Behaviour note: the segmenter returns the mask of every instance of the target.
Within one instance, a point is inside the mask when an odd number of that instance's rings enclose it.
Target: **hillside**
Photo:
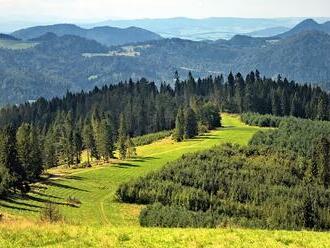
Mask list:
[[[329,21],[322,24],[320,24],[314,20],[312,19],[306,19],[298,24],[290,30],[281,34],[275,37],[284,38],[286,38],[292,36],[293,36],[302,32],[313,31],[317,31],[324,32],[330,34],[330,23]]]
[[[148,41],[161,39],[161,36],[149,31],[140,28],[132,27],[126,28],[124,29],[105,26],[100,27],[96,27],[89,29],[85,29],[73,24],[55,24],[57,25],[43,26],[38,26],[15,31],[11,35],[19,39],[28,40],[37,38],[48,33],[53,33],[58,36],[69,35],[73,35],[81,37],[88,39],[94,40],[104,45],[110,46],[127,44],[128,43],[132,43]]]
[[[326,90],[330,89],[330,63],[329,59],[330,43],[330,36],[324,32],[314,31],[308,31],[282,39],[257,38],[241,35],[236,36],[229,40],[220,40],[213,42],[200,42],[178,39],[165,39],[140,43],[128,46],[107,47],[95,41],[71,35],[67,35],[60,37],[49,33],[33,40],[39,45],[34,46],[30,45],[23,47],[29,49],[12,51],[7,49],[0,49],[0,83],[2,90],[0,94],[0,105],[11,103],[21,103],[28,100],[34,100],[41,96],[48,98],[55,96],[62,96],[67,90],[74,91],[87,90],[106,84],[114,84],[122,80],[146,78],[153,80],[158,84],[163,81],[173,82],[173,73],[178,70],[180,77],[184,78],[190,70],[196,78],[211,75],[227,74],[231,71],[239,71],[244,74],[256,69],[260,70],[263,74],[269,77],[277,77],[278,74],[301,83],[308,83],[320,85]]]

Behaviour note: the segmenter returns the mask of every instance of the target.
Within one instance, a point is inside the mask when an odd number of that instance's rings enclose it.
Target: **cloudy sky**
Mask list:
[[[200,18],[213,16],[214,17],[279,17],[315,17],[320,16],[326,17],[330,16],[330,0],[0,0],[0,13],[1,19],[11,20],[50,21],[98,21],[110,19],[162,18],[179,16]]]

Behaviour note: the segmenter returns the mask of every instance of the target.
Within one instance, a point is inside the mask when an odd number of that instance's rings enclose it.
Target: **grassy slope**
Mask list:
[[[141,246],[149,247],[204,246],[218,246],[222,247],[235,246],[239,247],[250,246],[260,247],[260,243],[265,243],[269,247],[277,247],[290,244],[294,247],[320,247],[330,241],[330,235],[323,233],[299,232],[281,232],[235,229],[205,230],[159,229],[139,228],[137,219],[141,206],[117,203],[114,197],[114,192],[119,184],[145,174],[159,168],[168,162],[178,158],[183,154],[209,148],[219,143],[228,142],[245,144],[259,128],[246,126],[240,122],[238,116],[224,115],[223,122],[225,128],[214,131],[205,136],[181,143],[175,143],[168,139],[149,145],[137,148],[139,157],[133,161],[127,161],[109,166],[101,166],[88,169],[55,171],[67,174],[65,177],[52,180],[47,184],[39,184],[29,196],[29,199],[15,199],[5,202],[0,200],[0,212],[6,212],[11,214],[37,218],[44,201],[52,201],[62,204],[68,196],[75,196],[83,202],[80,208],[61,206],[61,210],[65,216],[67,222],[82,224],[82,226],[58,225],[44,225],[38,227],[28,222],[29,229],[25,227],[24,220],[21,225],[7,223],[0,225],[0,237],[4,240],[3,244],[15,244],[22,247],[26,241],[31,245],[52,245],[57,244],[61,246],[84,246],[100,244],[107,246],[115,245],[132,247]]]

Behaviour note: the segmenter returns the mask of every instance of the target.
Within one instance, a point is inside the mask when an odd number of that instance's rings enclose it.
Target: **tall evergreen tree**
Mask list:
[[[126,157],[127,149],[126,145],[127,135],[126,122],[124,114],[122,113],[120,116],[119,123],[118,136],[117,145],[120,159],[125,159]]]
[[[195,112],[189,107],[188,106],[185,110],[184,115],[184,138],[187,139],[192,138],[197,135],[198,135],[198,126]]]
[[[89,121],[86,121],[83,131],[83,142],[84,146],[87,151],[87,159],[89,164],[90,162],[90,161],[92,157],[98,159],[99,157],[98,151],[97,150],[95,138],[92,126]]]
[[[182,108],[180,107],[177,114],[176,119],[176,123],[174,136],[175,140],[179,142],[183,140],[185,131],[184,118],[184,112]]]

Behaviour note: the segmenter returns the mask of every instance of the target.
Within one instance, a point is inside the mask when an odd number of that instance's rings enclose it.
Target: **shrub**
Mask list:
[[[147,145],[159,140],[163,139],[172,135],[173,131],[171,130],[166,130],[168,131],[163,131],[155,133],[147,134],[142,136],[134,137],[132,140],[135,146],[140,146]]]
[[[41,210],[40,214],[40,218],[42,221],[51,222],[51,223],[56,222],[63,220],[63,217],[60,212],[58,205],[54,203],[50,202],[46,203],[43,209]]]

